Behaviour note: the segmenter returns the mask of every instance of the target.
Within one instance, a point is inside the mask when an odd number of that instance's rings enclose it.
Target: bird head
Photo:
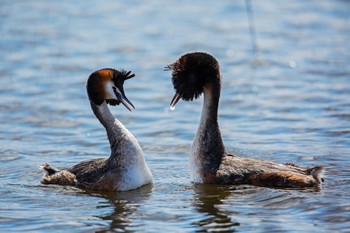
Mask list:
[[[124,89],[123,85],[125,80],[129,79],[135,76],[131,71],[127,71],[123,70],[120,71],[113,69],[106,68],[93,72],[88,79],[87,84],[87,88],[88,96],[91,102],[92,102],[96,105],[101,105],[105,100],[107,104],[115,106],[121,103],[130,111],[134,108],[133,104],[129,101],[125,95]]]
[[[171,107],[175,107],[176,103],[181,99],[185,101],[191,101],[198,98],[203,92],[204,86],[208,83],[214,81],[218,81],[220,84],[220,68],[219,64],[215,58],[211,55],[206,53],[200,52],[196,52],[192,53],[188,53],[180,57],[176,62],[165,67],[166,70],[172,70],[172,82],[176,93],[175,94],[171,102]]]

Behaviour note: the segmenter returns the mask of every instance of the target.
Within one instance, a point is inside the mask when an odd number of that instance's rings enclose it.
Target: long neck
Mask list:
[[[197,132],[192,147],[192,159],[191,163],[196,167],[195,172],[201,177],[201,181],[206,183],[213,182],[216,172],[219,167],[221,163],[222,158],[225,152],[225,148],[221,138],[221,134],[218,123],[218,109],[220,94],[220,81],[209,83],[204,86],[204,100],[201,117]]]
[[[137,150],[141,150],[139,145],[134,137],[126,128],[121,122],[114,118],[107,105],[104,101],[100,106],[96,105],[92,102],[90,102],[93,111],[95,115],[106,130],[110,145],[111,151],[111,155],[110,159],[116,159],[121,160],[121,156],[131,156],[135,153],[126,154],[126,152],[133,151],[128,148],[122,152],[126,139],[132,143],[127,143],[128,147],[133,147]]]
[[[107,167],[106,170],[106,179],[114,184],[116,179],[117,181],[118,190],[130,190],[152,182],[153,178],[151,173],[145,161],[142,150],[135,137],[126,127],[113,116],[105,102],[99,106],[94,104],[93,102],[90,102],[94,113],[102,125],[105,127],[110,144],[111,150],[111,154],[106,163]]]

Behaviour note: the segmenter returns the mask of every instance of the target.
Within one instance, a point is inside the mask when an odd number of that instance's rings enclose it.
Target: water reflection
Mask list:
[[[233,218],[236,213],[239,213],[232,210],[228,211],[219,207],[223,204],[224,200],[230,196],[231,194],[230,186],[214,185],[194,185],[194,190],[193,205],[197,211],[206,215],[203,219],[196,222],[194,224],[199,226],[202,230],[207,231],[215,231],[220,230],[220,232],[231,232],[236,231],[236,227],[241,224],[233,219]]]
[[[107,199],[107,203],[96,207],[99,208],[104,208],[112,206],[114,210],[109,214],[101,216],[94,216],[106,221],[112,221],[107,229],[103,229],[96,232],[115,231],[129,231],[128,228],[135,224],[135,217],[131,216],[138,212],[138,210],[142,203],[149,199],[152,193],[153,188],[153,184],[149,184],[138,189],[125,192],[109,192],[85,191],[84,194],[86,194],[101,197]]]

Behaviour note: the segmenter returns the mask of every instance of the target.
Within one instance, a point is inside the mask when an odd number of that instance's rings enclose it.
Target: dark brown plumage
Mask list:
[[[238,184],[248,184],[260,186],[290,188],[318,187],[322,181],[323,166],[318,166],[311,168],[303,168],[290,163],[284,164],[263,160],[239,157],[226,152],[222,139],[218,123],[218,106],[221,89],[221,77],[219,64],[214,57],[206,53],[197,52],[183,55],[174,63],[166,67],[168,69],[172,71],[172,81],[176,92],[171,103],[171,107],[175,106],[179,99],[190,101],[197,98],[204,92],[204,101],[202,114],[200,122],[191,150],[190,158],[191,170],[191,176],[194,182],[199,183]]]

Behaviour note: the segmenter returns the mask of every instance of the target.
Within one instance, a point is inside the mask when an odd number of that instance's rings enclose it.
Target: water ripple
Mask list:
[[[289,1],[283,4],[276,4],[271,1],[253,1],[253,7],[260,54],[254,54],[251,48],[245,2],[219,1],[206,1],[200,4],[186,1],[134,1],[126,2],[106,1],[102,4],[96,1],[75,2],[34,0],[30,1],[4,1],[0,9],[0,50],[2,57],[0,64],[0,219],[2,230],[9,232],[28,231],[112,232],[116,231],[147,232],[259,231],[266,232],[349,232],[349,171],[348,160],[349,150],[350,90],[349,2],[345,1]],[[175,111],[169,111],[169,105],[174,92],[170,79],[170,73],[163,71],[164,66],[173,62],[182,54],[190,51],[206,51],[217,57],[221,65],[223,84],[219,115],[220,127],[227,150],[241,156],[296,163],[305,166],[325,165],[326,169],[325,183],[322,190],[297,190],[271,189],[248,186],[192,185],[189,174],[188,155],[201,113],[202,98],[191,103],[179,102]],[[67,187],[40,185],[42,175],[37,165],[45,161],[59,168],[69,167],[83,160],[108,156],[110,152],[105,132],[91,112],[84,85],[90,73],[104,67],[133,70],[137,76],[125,85],[126,94],[136,107],[135,111],[129,113],[121,106],[111,107],[112,112],[136,137],[144,150],[146,159],[155,177],[154,184],[135,191],[124,193],[94,192]]]

